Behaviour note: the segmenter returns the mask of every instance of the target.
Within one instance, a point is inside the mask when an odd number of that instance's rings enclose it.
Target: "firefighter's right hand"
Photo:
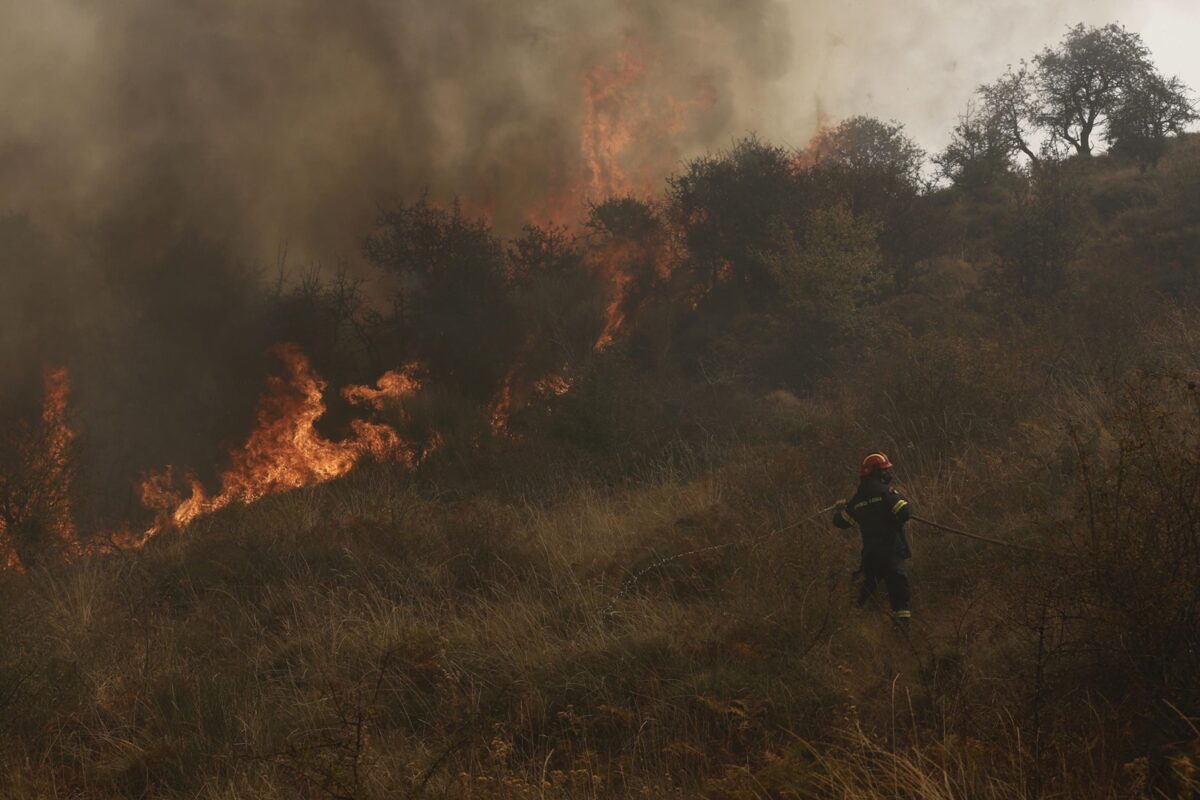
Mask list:
[[[838,499],[835,503],[835,509],[842,509],[848,505],[848,500],[844,499]]]

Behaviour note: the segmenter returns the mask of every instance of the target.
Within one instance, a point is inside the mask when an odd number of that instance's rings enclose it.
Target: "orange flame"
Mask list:
[[[43,375],[43,406],[37,431],[17,442],[20,477],[15,478],[20,484],[18,492],[22,497],[18,507],[11,509],[9,513],[18,518],[37,515],[41,523],[57,540],[58,552],[65,557],[78,553],[79,546],[72,508],[72,488],[71,448],[76,435],[67,422],[70,387],[69,375],[65,367],[46,368]],[[23,569],[21,559],[14,547],[4,517],[0,520],[0,567],[12,569]]]
[[[599,273],[608,284],[609,300],[605,313],[605,326],[593,347],[597,351],[604,350],[612,344],[618,331],[625,325],[626,319],[625,307],[630,287],[635,278],[629,264],[644,253],[644,248],[637,243],[621,242],[613,242],[602,249],[597,255],[594,263]]]
[[[642,57],[628,48],[619,52],[615,69],[597,65],[583,75],[585,89],[584,98],[582,152],[587,173],[587,185],[590,196],[599,198],[631,193],[635,185],[621,164],[625,152],[635,140],[635,132],[639,121],[651,113],[644,98],[637,98],[635,92],[645,74],[646,67]]]
[[[69,554],[78,548],[77,529],[72,515],[71,490],[71,455],[70,450],[76,435],[67,422],[68,397],[70,392],[70,381],[68,372],[63,366],[46,370],[44,376],[44,405],[41,419],[45,438],[45,491],[56,493],[51,505],[53,518],[52,529]]]
[[[400,400],[416,393],[421,387],[421,381],[416,377],[419,367],[415,364],[409,364],[399,371],[389,371],[378,379],[375,388],[364,386],[354,386],[343,388],[342,393],[346,400],[353,404],[370,406],[376,410],[381,410],[387,400]]]
[[[585,195],[592,200],[618,196],[653,195],[656,185],[678,164],[680,153],[673,143],[696,114],[709,111],[715,106],[717,98],[711,81],[703,79],[690,80],[689,89],[695,96],[683,101],[657,90],[655,83],[661,83],[660,63],[650,57],[635,36],[626,35],[623,46],[616,56],[615,63],[595,65],[582,74],[583,96],[581,153],[585,172]]]
[[[662,64],[646,53],[636,37],[628,35],[613,64],[594,66],[583,74],[584,91],[582,149],[587,197],[593,200],[654,195],[656,184],[677,165],[681,154],[674,144],[698,115],[711,110],[718,100],[711,80],[695,78],[688,83],[691,99],[679,100],[659,90],[663,83]],[[676,261],[666,241],[617,241],[609,242],[593,255],[593,266],[609,286],[609,297],[604,328],[595,345],[596,351],[609,347],[627,324],[629,315],[641,305],[633,293],[669,276]]]
[[[652,236],[644,240],[615,239],[608,242],[590,255],[591,266],[608,285],[609,299],[605,312],[605,325],[594,346],[597,353],[611,346],[621,331],[627,327],[630,317],[643,309],[648,291],[669,279],[679,261],[680,255],[668,240],[658,236]]]
[[[543,396],[548,396],[558,397],[567,393],[570,389],[572,385],[571,381],[567,378],[560,374],[552,374],[541,379],[534,384],[534,388],[537,393]]]
[[[6,550],[3,561],[0,565],[0,570],[11,570],[23,573],[24,569],[19,558],[16,553],[10,546],[6,546]],[[4,535],[4,529],[2,523],[0,523],[0,535]]]
[[[507,432],[509,419],[514,410],[514,399],[513,395],[514,385],[519,367],[514,367],[507,372],[499,391],[489,407],[490,422],[493,433],[499,435]]]
[[[822,106],[818,105],[816,125],[814,130],[805,146],[793,154],[792,165],[797,171],[804,172],[811,170],[831,156],[833,151],[833,142],[831,137],[834,127],[831,119]]]
[[[529,374],[522,375],[522,368],[519,364],[507,373],[495,398],[490,405],[488,411],[492,431],[494,435],[518,439],[522,438],[509,430],[509,419],[515,412],[527,406],[533,395],[543,398],[560,397],[570,390],[572,383],[561,371],[550,373],[533,380]]]
[[[323,398],[327,384],[313,370],[306,356],[294,345],[280,345],[273,350],[284,366],[284,375],[270,377],[256,413],[257,426],[242,446],[230,454],[231,467],[221,475],[221,493],[210,497],[199,480],[189,475],[190,494],[184,499],[177,491],[172,468],[145,478],[141,486],[143,506],[163,512],[163,518],[142,537],[142,542],[160,532],[168,524],[180,526],[234,503],[248,503],[268,495],[321,483],[344,476],[365,457],[414,465],[429,452],[417,454],[391,426],[358,420],[352,421],[353,436],[339,443],[324,438],[314,427],[327,410]],[[381,409],[386,399],[402,399],[415,393],[421,387],[411,368],[381,376],[375,387],[353,386],[342,391],[349,402]]]

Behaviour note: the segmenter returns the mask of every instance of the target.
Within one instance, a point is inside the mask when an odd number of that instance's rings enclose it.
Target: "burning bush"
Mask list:
[[[46,371],[44,378],[44,404],[41,416],[37,423],[22,422],[0,442],[0,547],[7,551],[7,565],[29,568],[63,558],[77,549],[76,530],[72,512],[76,458],[74,446],[75,435],[67,422],[67,401],[70,385],[66,369],[59,368]]]

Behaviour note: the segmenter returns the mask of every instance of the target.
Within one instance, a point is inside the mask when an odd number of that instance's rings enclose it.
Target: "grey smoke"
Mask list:
[[[39,4],[8,4],[0,13],[0,145],[1,206],[31,210],[42,225],[87,224],[111,212],[145,209],[148,234],[194,227],[230,242],[254,259],[269,259],[285,240],[296,254],[326,258],[354,251],[378,204],[429,192],[443,202],[456,195],[493,214],[501,228],[514,229],[526,213],[581,174],[582,76],[593,67],[612,67],[629,41],[650,61],[635,99],[653,101],[710,87],[714,104],[691,118],[670,145],[677,159],[723,143],[749,121],[743,107],[787,67],[790,50],[783,6],[775,0],[630,0],[602,3],[573,0],[461,1],[436,4],[415,0],[211,0],[204,2],[50,0]],[[662,148],[664,142],[639,142],[627,154],[635,163],[639,148]]]

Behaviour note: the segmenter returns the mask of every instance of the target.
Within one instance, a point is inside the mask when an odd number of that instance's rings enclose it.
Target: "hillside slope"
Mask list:
[[[776,314],[716,306],[667,337],[650,311],[625,344],[594,360],[557,404],[514,415],[510,440],[450,444],[419,470],[367,465],[338,481],[224,509],[135,549],[0,576],[0,787],[5,797],[381,798],[386,797],[1188,797],[1200,790],[1200,433],[1200,314],[1194,306],[1200,237],[1200,140],[1180,140],[1157,171],[1103,159],[1063,167],[1050,184],[996,186],[977,195],[942,189],[920,201],[935,246],[871,306],[863,305],[800,381],[770,365],[813,355],[810,341],[775,351]],[[922,516],[1046,552],[973,542],[913,524],[914,628],[906,638],[878,604],[856,609],[850,579],[858,559],[857,535],[833,530],[821,510],[852,491],[857,460],[880,447],[898,463],[899,486]],[[852,241],[867,230],[830,212],[796,258],[832,271],[847,268],[835,255],[876,258]],[[677,352],[704,352],[710,372],[671,362]],[[733,364],[745,365],[751,377],[729,378]]]

